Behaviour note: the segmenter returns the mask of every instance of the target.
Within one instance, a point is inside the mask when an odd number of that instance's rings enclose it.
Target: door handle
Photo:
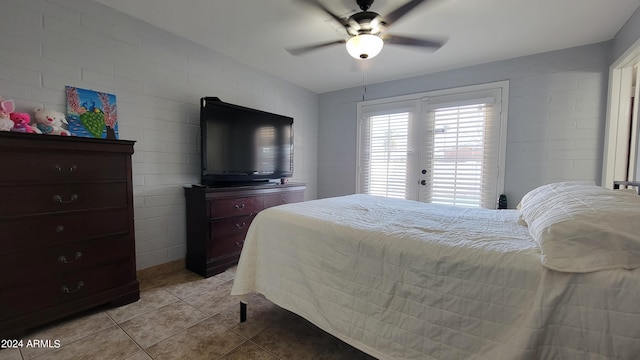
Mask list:
[[[420,181],[421,186],[422,185],[426,185],[427,184],[426,179],[425,181],[424,179]]]

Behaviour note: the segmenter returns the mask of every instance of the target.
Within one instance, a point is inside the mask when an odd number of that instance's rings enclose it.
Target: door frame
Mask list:
[[[638,143],[638,114],[640,110],[638,93],[640,89],[640,85],[637,81],[638,73],[634,68],[640,64],[640,38],[610,66],[609,75],[608,95],[603,152],[602,179],[602,187],[613,188],[613,181],[629,178],[629,180],[640,180],[640,157]],[[630,101],[633,95],[635,104]],[[632,84],[636,82],[634,91]],[[631,143],[629,148],[629,138]]]

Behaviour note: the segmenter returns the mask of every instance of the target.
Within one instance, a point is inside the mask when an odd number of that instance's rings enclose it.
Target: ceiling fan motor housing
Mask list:
[[[349,24],[349,31],[350,35],[369,34],[375,35],[381,33],[383,30],[384,23],[380,20],[380,16],[376,12],[364,11],[355,14],[350,17],[348,22]]]

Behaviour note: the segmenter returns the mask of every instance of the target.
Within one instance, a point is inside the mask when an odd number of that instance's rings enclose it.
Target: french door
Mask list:
[[[504,161],[504,137],[506,125],[506,116],[502,100],[507,83],[502,86],[485,89],[469,88],[449,94],[443,92],[423,94],[417,99],[397,98],[359,104],[358,192],[374,195],[409,199],[437,203],[476,207],[495,208],[497,196],[502,192]]]

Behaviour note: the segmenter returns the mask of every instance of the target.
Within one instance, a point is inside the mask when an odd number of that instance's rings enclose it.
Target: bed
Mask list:
[[[231,295],[242,296],[252,292],[260,293],[277,305],[298,314],[330,334],[378,359],[637,359],[640,352],[640,196],[623,190],[615,191],[580,182],[565,182],[546,185],[532,191],[523,198],[517,210],[472,209],[361,195],[352,195],[284,205],[261,211],[250,225],[236,273]]]

